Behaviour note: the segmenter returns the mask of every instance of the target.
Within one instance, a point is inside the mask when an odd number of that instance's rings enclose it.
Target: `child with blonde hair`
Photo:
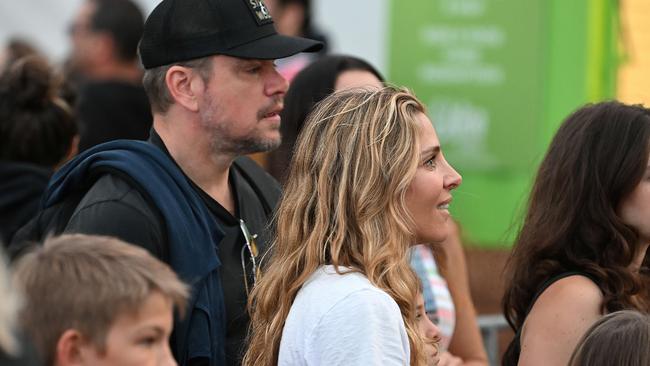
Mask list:
[[[147,365],[156,366],[176,364],[170,350],[168,339],[172,330],[174,306],[182,314],[187,301],[188,289],[169,267],[156,259],[143,249],[133,246],[114,238],[76,234],[47,239],[43,246],[27,254],[18,262],[14,276],[17,287],[23,291],[25,303],[21,312],[20,321],[48,366],[84,365],[111,366]]]

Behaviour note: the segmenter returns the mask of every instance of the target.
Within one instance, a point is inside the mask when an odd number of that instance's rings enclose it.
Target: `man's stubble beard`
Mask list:
[[[218,103],[207,93],[205,107],[200,112],[200,121],[202,126],[209,135],[209,141],[212,154],[219,155],[227,154],[237,156],[270,151],[275,149],[281,145],[281,136],[276,139],[267,139],[257,136],[248,135],[248,136],[233,137],[229,127],[236,125],[237,121],[222,121],[216,122],[218,117],[219,111]]]

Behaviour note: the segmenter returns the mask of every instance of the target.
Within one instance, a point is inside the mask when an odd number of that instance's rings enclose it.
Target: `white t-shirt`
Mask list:
[[[337,274],[332,265],[320,267],[305,283],[299,291],[292,305],[283,329],[279,352],[278,365],[285,365],[408,365],[410,361],[410,351],[408,338],[403,320],[398,305],[388,294],[372,285],[364,275],[356,273]],[[338,268],[343,272],[347,269],[343,267]]]

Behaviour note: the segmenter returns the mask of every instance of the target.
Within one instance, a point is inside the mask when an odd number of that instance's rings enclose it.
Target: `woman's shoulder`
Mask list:
[[[393,300],[388,294],[372,284],[365,275],[346,267],[339,267],[337,272],[333,266],[321,266],[309,277],[298,292],[291,308],[298,308],[306,306],[312,315],[322,314],[326,312],[331,308],[340,303],[347,303],[364,297],[356,294],[364,293],[368,301],[372,301],[378,297]]]
[[[285,324],[284,332],[287,336],[294,333],[300,334],[295,339],[312,339],[333,336],[344,330],[356,334],[371,334],[378,332],[384,334],[393,334],[397,332],[405,332],[400,310],[394,299],[386,292],[374,286],[363,274],[341,267],[338,274],[331,266],[325,266],[318,269],[303,286],[296,296]]]
[[[537,286],[537,291],[530,304],[527,317],[537,308],[544,307],[545,303],[555,306],[560,302],[568,301],[572,303],[576,301],[583,301],[588,305],[594,302],[600,303],[603,299],[603,295],[602,291],[593,278],[589,274],[578,271],[568,271],[551,276],[544,282]]]
[[[322,266],[315,272],[303,286],[298,295],[295,301],[301,301],[303,297],[313,302],[315,298],[322,299],[318,302],[330,308],[337,306],[353,305],[361,303],[374,303],[393,304],[397,305],[393,299],[384,291],[374,286],[365,275],[345,267],[340,267],[337,273],[333,266]]]
[[[396,302],[385,292],[373,287],[355,287],[346,289],[345,294],[337,292],[337,296],[321,293],[318,302],[312,296],[308,307],[304,301],[299,306],[305,311],[299,316],[290,313],[283,330],[280,353],[280,364],[294,364],[293,360],[307,360],[306,364],[359,365],[406,365],[410,357],[409,341],[399,308]],[[344,278],[353,279],[355,274],[340,275]]]
[[[549,285],[539,296],[533,305],[526,320],[541,318],[542,321],[558,320],[561,318],[569,318],[563,320],[569,320],[577,316],[583,316],[587,314],[597,315],[601,315],[601,310],[603,298],[603,294],[601,290],[595,282],[587,276],[579,274],[574,274],[561,278]]]
[[[596,304],[599,306],[603,299],[603,292],[593,279],[584,274],[574,273],[560,278],[552,283],[541,293],[536,302],[544,304],[548,302],[554,304],[558,302],[562,302],[569,301],[577,306],[581,304],[588,305]]]
[[[588,327],[602,316],[602,310],[603,295],[597,284],[585,275],[576,274],[561,278],[548,286],[534,303],[524,323],[521,335],[521,353],[520,364],[527,365],[538,365],[541,360],[554,361],[549,364],[566,364],[573,349]],[[552,350],[553,355],[549,355]]]
[[[388,360],[397,360],[401,366],[409,357],[408,339],[399,307],[389,294],[374,286],[363,274],[341,267],[338,274],[331,266],[324,266],[315,271],[297,294],[285,323],[280,346],[279,364],[294,364],[301,360],[310,360],[306,363],[347,364],[353,365],[370,364],[392,364]]]

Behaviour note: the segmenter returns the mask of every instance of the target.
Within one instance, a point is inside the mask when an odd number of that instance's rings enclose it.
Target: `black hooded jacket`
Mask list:
[[[18,229],[33,217],[35,216],[39,208],[41,197],[46,187],[51,174],[51,170],[32,164],[12,162],[0,161],[0,240],[6,248],[11,238]]]

